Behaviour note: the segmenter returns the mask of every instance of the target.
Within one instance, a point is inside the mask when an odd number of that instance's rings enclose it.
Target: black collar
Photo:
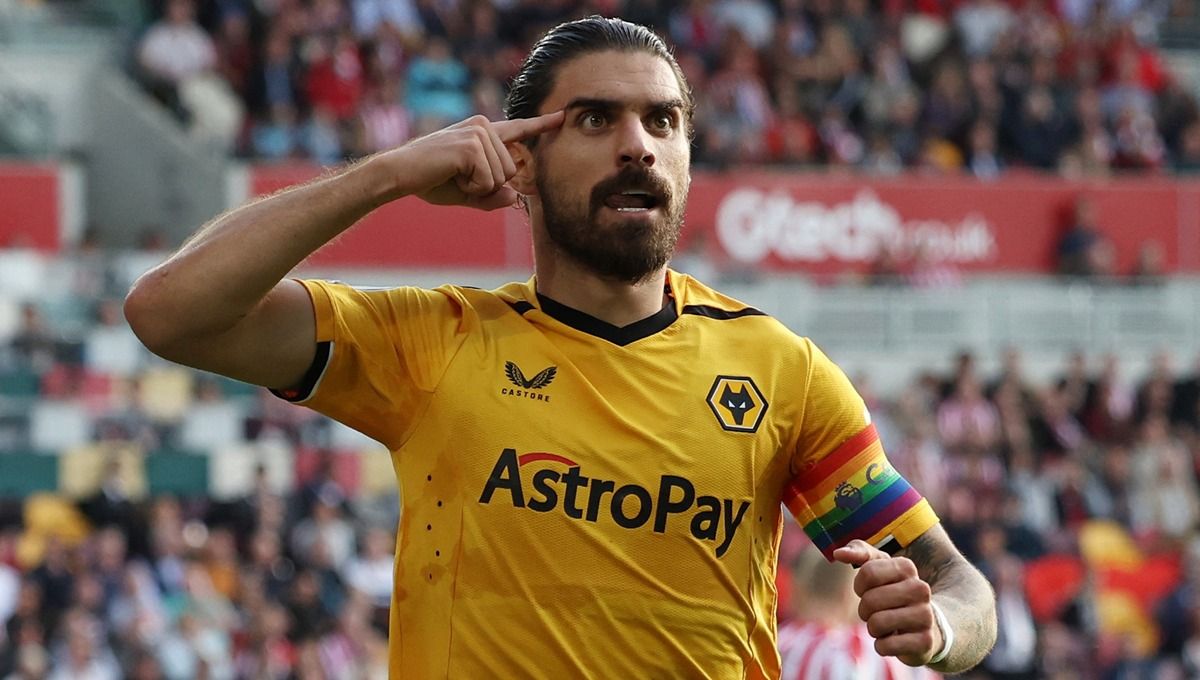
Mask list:
[[[668,283],[665,289],[665,303],[661,309],[650,316],[625,326],[619,327],[588,314],[562,304],[538,292],[537,297],[543,312],[570,327],[608,341],[619,346],[624,346],[662,331],[672,324],[678,318],[674,298]]]

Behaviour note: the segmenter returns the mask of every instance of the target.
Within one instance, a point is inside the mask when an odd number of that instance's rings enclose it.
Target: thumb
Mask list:
[[[835,561],[857,567],[869,561],[877,559],[886,559],[891,556],[859,538],[849,542],[846,546],[837,549],[831,554]]]
[[[469,197],[468,206],[487,211],[494,210],[511,206],[516,202],[519,196],[518,192],[509,186],[504,186],[486,196],[473,196]]]

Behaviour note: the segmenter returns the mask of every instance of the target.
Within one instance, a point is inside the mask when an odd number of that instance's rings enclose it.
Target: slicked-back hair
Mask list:
[[[688,136],[692,135],[692,121],[695,108],[694,96],[683,72],[670,49],[660,37],[646,27],[616,18],[608,18],[595,15],[560,24],[547,32],[533,46],[512,82],[505,101],[504,110],[508,119],[536,117],[539,113],[539,108],[552,90],[559,67],[570,60],[587,54],[604,51],[643,52],[663,59],[669,64],[677,79],[685,106],[684,117]],[[533,147],[535,138],[527,141],[528,146]]]

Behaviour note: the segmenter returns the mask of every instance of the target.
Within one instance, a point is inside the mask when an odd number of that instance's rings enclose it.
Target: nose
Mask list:
[[[623,120],[620,129],[618,145],[619,165],[639,164],[645,167],[651,167],[655,162],[655,157],[651,147],[651,137],[644,127],[641,120],[636,116],[629,116]]]

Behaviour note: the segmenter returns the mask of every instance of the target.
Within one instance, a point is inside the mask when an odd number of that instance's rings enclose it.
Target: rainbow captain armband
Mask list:
[[[875,427],[869,423],[864,429],[840,445],[836,450],[797,473],[785,490],[784,502],[803,527],[805,532],[826,557],[831,560],[833,551],[855,539],[860,539],[893,554],[939,521],[928,503],[887,461]]]

